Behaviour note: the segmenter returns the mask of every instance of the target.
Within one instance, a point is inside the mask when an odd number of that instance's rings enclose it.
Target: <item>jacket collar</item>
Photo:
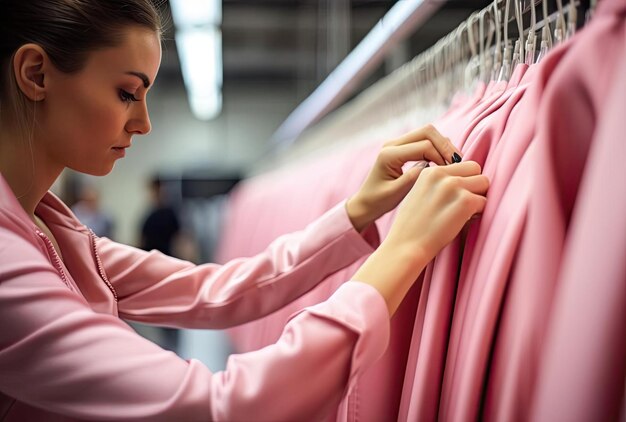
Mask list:
[[[48,224],[58,225],[80,231],[86,232],[87,230],[77,219],[69,208],[53,193],[48,191],[37,206],[35,212],[41,218]],[[0,209],[5,211],[12,216],[12,219],[17,221],[29,228],[35,230],[36,227],[22,207],[12,190],[0,172]]]

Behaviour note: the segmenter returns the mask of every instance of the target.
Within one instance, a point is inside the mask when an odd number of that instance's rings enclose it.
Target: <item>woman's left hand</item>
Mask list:
[[[460,151],[456,149],[449,139],[441,135],[434,126],[428,125],[389,142],[385,143],[378,156],[373,167],[358,192],[347,201],[346,206],[349,218],[357,231],[361,231],[381,216],[395,208],[409,192],[419,176],[420,172],[432,161],[440,166],[461,161]],[[416,165],[404,173],[402,168],[407,162],[418,161]]]

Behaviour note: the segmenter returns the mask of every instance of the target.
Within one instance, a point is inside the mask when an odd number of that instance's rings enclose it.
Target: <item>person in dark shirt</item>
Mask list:
[[[175,248],[176,240],[181,230],[179,219],[175,208],[168,199],[164,189],[162,182],[157,176],[150,181],[151,208],[147,213],[141,228],[141,248],[148,251],[153,250],[157,250],[169,256],[176,256]],[[159,328],[161,341],[154,339],[166,349],[176,352],[179,345],[179,334],[178,329],[162,327]],[[141,332],[140,328],[136,325],[133,327]]]
[[[164,193],[162,182],[158,178],[154,178],[150,183],[152,203],[152,208],[147,214],[142,225],[141,232],[141,248],[148,251],[155,249],[167,255],[175,256],[174,246],[176,238],[180,231],[180,222],[175,208],[167,199]]]

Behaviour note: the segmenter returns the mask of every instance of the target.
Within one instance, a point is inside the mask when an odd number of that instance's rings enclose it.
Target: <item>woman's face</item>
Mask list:
[[[98,50],[90,54],[84,68],[77,73],[69,74],[58,71],[53,65],[51,71],[45,75],[46,96],[44,101],[37,105],[35,118],[37,123],[35,140],[43,151],[43,158],[53,167],[67,167],[80,172],[95,175],[103,175],[110,172],[116,160],[124,156],[126,148],[130,147],[133,134],[147,134],[151,129],[146,100],[146,95],[157,74],[161,59],[160,39],[155,32],[139,27],[131,27],[125,32],[126,36],[121,44],[115,47]]]

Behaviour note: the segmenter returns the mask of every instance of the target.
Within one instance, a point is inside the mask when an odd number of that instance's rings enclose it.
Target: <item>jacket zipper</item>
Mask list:
[[[43,240],[47,250],[52,259],[54,265],[62,280],[70,290],[74,290],[70,284],[61,263],[61,260],[52,243],[48,236],[40,230],[36,230],[36,234]]]
[[[91,243],[92,249],[96,262],[99,274],[101,278],[105,283],[113,295],[114,299],[117,304],[118,301],[118,297],[114,287],[109,280],[104,270],[101,260],[97,251],[96,244],[96,236],[94,232],[89,228],[89,232]]]

